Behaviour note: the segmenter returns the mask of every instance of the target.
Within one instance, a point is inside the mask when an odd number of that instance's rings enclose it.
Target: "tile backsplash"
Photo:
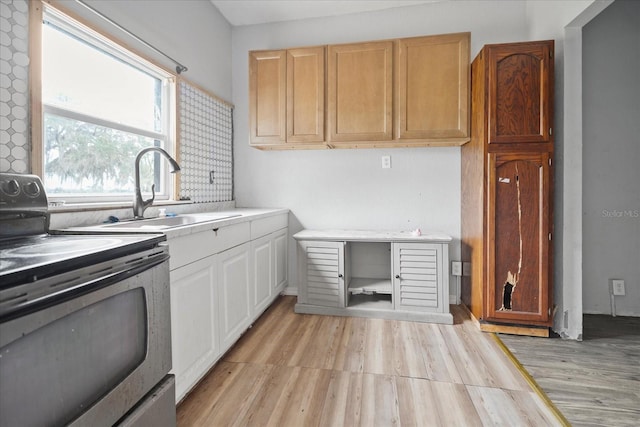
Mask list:
[[[185,166],[180,175],[180,187],[179,194],[181,198],[187,198],[196,203],[229,201],[233,199],[233,150],[232,107],[201,90],[181,80],[178,86],[179,95],[178,110],[180,126],[179,130],[180,140],[180,164]]]
[[[0,0],[0,172],[26,173],[30,172],[29,117],[29,84],[28,27],[29,16],[27,0]]]

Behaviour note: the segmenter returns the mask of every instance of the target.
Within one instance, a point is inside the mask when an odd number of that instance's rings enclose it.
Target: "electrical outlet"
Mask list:
[[[624,280],[618,279],[611,279],[611,284],[612,294],[616,296],[622,296],[626,295],[625,290],[625,285]]]
[[[451,274],[454,276],[462,276],[462,262],[458,261],[452,261],[451,264]]]
[[[391,157],[387,155],[386,156],[382,156],[382,167],[383,169],[387,168],[391,168]]]

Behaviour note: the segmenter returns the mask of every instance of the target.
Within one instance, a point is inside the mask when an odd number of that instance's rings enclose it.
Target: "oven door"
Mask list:
[[[40,299],[28,309],[12,313],[11,318],[0,323],[0,425],[6,427],[15,426],[72,425],[111,426],[120,419],[166,376],[171,368],[171,357],[168,253],[137,258],[109,271],[102,279],[92,278],[89,282],[69,288],[74,292]]]

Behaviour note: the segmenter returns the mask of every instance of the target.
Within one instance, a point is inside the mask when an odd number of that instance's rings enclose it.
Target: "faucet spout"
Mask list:
[[[168,161],[171,167],[171,173],[175,173],[180,171],[180,167],[176,161],[164,150],[158,147],[148,147],[141,150],[137,155],[135,161],[135,191],[133,201],[133,210],[135,219],[140,219],[144,218],[144,211],[147,207],[151,206],[155,198],[155,184],[151,186],[152,196],[149,200],[143,200],[140,185],[140,161],[144,154],[151,151],[156,151],[163,155]]]

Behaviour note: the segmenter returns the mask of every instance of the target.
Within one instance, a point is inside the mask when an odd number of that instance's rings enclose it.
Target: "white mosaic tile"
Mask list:
[[[26,173],[30,172],[29,157],[28,133],[29,125],[28,76],[29,57],[28,52],[28,0],[0,0],[0,110],[1,114],[0,121],[0,172]]]
[[[232,108],[204,92],[181,81],[179,88],[180,94],[180,104],[177,109],[180,116],[180,122],[181,126],[179,130],[181,163],[180,189],[179,193],[181,198],[187,198],[197,203],[233,201],[233,147]]]

